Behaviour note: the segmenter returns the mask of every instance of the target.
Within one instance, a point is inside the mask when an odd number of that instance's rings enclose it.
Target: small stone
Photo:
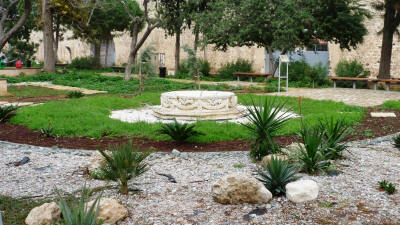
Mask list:
[[[172,155],[177,156],[178,156],[182,153],[176,149],[173,149],[172,151]]]
[[[273,154],[265,156],[262,160],[262,164],[268,164],[271,160],[273,158],[278,159],[284,161],[288,160],[288,157],[284,155],[276,154]]]
[[[99,151],[96,151],[92,153],[90,159],[90,164],[88,168],[89,172],[90,173],[91,173],[96,170],[101,168],[106,164],[106,160],[103,156]],[[108,151],[106,151],[106,154],[110,154],[110,152]]]
[[[295,203],[301,203],[303,202],[315,200],[318,196],[319,189],[318,185],[315,181],[309,180],[298,180],[300,181],[292,182],[286,185],[286,197],[291,201]]]
[[[38,207],[32,209],[25,220],[26,225],[49,225],[53,224],[59,219],[61,214],[61,210],[58,205],[54,202],[50,203],[46,203]]]
[[[372,112],[370,113],[371,117],[376,118],[395,118],[396,116],[396,114],[392,112]]]
[[[189,156],[188,153],[182,153],[181,152],[180,157],[186,160],[190,157]]]

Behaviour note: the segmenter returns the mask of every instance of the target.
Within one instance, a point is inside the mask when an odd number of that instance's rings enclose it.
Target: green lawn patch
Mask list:
[[[389,101],[388,101],[384,103],[381,107],[381,108],[385,109],[389,109],[400,110],[400,101],[396,101],[393,100]]]
[[[34,97],[53,96],[60,95],[69,93],[67,92],[69,91],[58,90],[47,88],[35,86],[10,86],[12,87],[8,87],[8,92],[10,93],[15,97]],[[5,96],[3,97],[7,97],[9,96]]]
[[[161,92],[157,93],[146,93],[140,96],[133,98],[122,98],[114,96],[97,96],[65,101],[55,101],[36,106],[23,108],[19,110],[16,116],[12,119],[12,123],[25,125],[31,129],[36,130],[47,127],[51,123],[56,134],[63,136],[84,136],[96,138],[100,138],[106,135],[113,137],[125,136],[136,137],[146,137],[155,140],[165,140],[169,137],[157,135],[156,130],[160,128],[160,124],[150,124],[142,122],[132,124],[110,119],[109,116],[112,110],[135,108],[141,107],[145,104],[154,105],[160,104],[160,98]],[[355,124],[364,116],[364,108],[360,107],[350,106],[340,103],[329,101],[319,101],[308,99],[303,99],[303,105],[302,110],[305,122],[313,125],[317,124],[319,119],[334,117],[339,118],[344,117],[349,124]],[[219,123],[212,121],[200,121],[196,123],[196,130],[205,133],[205,136],[193,137],[190,141],[207,142],[251,139],[244,127],[239,124],[231,123],[227,122]],[[300,127],[300,119],[291,119],[279,135],[289,135],[298,132]],[[300,113],[297,98],[283,97],[278,97],[282,100],[287,101],[287,106],[292,108],[296,113]],[[239,95],[239,102],[242,104],[250,104],[250,98],[265,98],[268,96],[243,95]]]

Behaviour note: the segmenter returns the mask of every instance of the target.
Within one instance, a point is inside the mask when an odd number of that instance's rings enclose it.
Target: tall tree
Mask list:
[[[382,42],[380,64],[378,77],[384,79],[390,79],[391,75],[391,65],[393,42],[393,38],[395,33],[399,33],[397,30],[400,24],[400,0],[385,0],[382,2],[378,2],[373,4],[374,8],[381,11],[384,11],[384,25],[382,31],[381,30],[382,36]]]
[[[143,0],[142,5],[143,9],[143,13],[137,13],[136,15],[132,13],[129,9],[128,4],[128,0],[119,0],[119,1],[125,9],[126,14],[130,17],[131,33],[131,37],[132,37],[130,46],[130,50],[127,62],[125,69],[124,79],[129,80],[131,76],[132,70],[132,66],[135,61],[138,52],[151,33],[154,29],[160,26],[160,22],[157,12],[151,16],[149,10],[149,6],[150,0]],[[138,37],[139,34],[144,25],[146,23],[146,27],[145,31],[140,39]]]
[[[357,46],[357,44],[362,42],[363,38],[367,31],[363,23],[364,19],[369,15],[367,10],[360,5],[358,0],[265,0],[261,1],[257,0],[223,0],[210,3],[211,10],[201,14],[197,20],[205,42],[211,44],[215,44],[216,48],[221,50],[225,50],[230,46],[255,46],[281,50],[282,55],[298,46],[306,46],[315,44],[320,40],[338,43],[341,48],[350,49]],[[275,70],[279,64],[275,61]]]
[[[55,64],[56,63],[55,58],[54,49],[53,28],[53,16],[51,10],[51,5],[50,0],[42,0],[42,27],[43,35],[44,57],[44,71],[47,72],[54,72],[56,71]]]
[[[12,10],[15,10],[15,8],[19,2],[23,2],[20,0],[4,0],[6,1],[1,0],[0,3],[1,10],[0,15],[1,15],[0,24],[0,50],[2,50],[7,42],[11,39],[16,32],[22,28],[29,16],[32,8],[31,0],[24,0],[24,9],[22,14],[19,18],[17,13],[11,14]],[[7,26],[7,23],[12,24],[9,26]]]
[[[178,74],[179,70],[180,55],[181,45],[181,35],[182,31],[187,27],[185,26],[190,18],[190,10],[189,5],[187,0],[177,0],[173,1],[169,0],[160,0],[159,6],[160,4],[159,12],[161,16],[161,20],[162,22],[161,27],[166,31],[167,35],[175,35],[175,74]]]

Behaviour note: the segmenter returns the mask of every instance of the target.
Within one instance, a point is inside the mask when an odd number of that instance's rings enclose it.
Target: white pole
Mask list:
[[[286,92],[288,92],[288,85],[289,81],[288,74],[288,68],[289,62],[285,63],[287,64],[287,68],[286,81]]]
[[[279,58],[279,70],[278,74],[279,72],[278,77],[278,92],[280,92],[280,88],[281,76],[281,61]]]

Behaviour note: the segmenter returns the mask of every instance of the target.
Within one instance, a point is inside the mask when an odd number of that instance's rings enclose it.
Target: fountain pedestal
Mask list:
[[[156,106],[153,110],[156,116],[162,119],[175,119],[173,118],[184,120],[229,120],[238,118],[244,116],[245,108],[237,106],[237,97],[233,92],[210,91],[175,91],[161,94],[161,106]]]

